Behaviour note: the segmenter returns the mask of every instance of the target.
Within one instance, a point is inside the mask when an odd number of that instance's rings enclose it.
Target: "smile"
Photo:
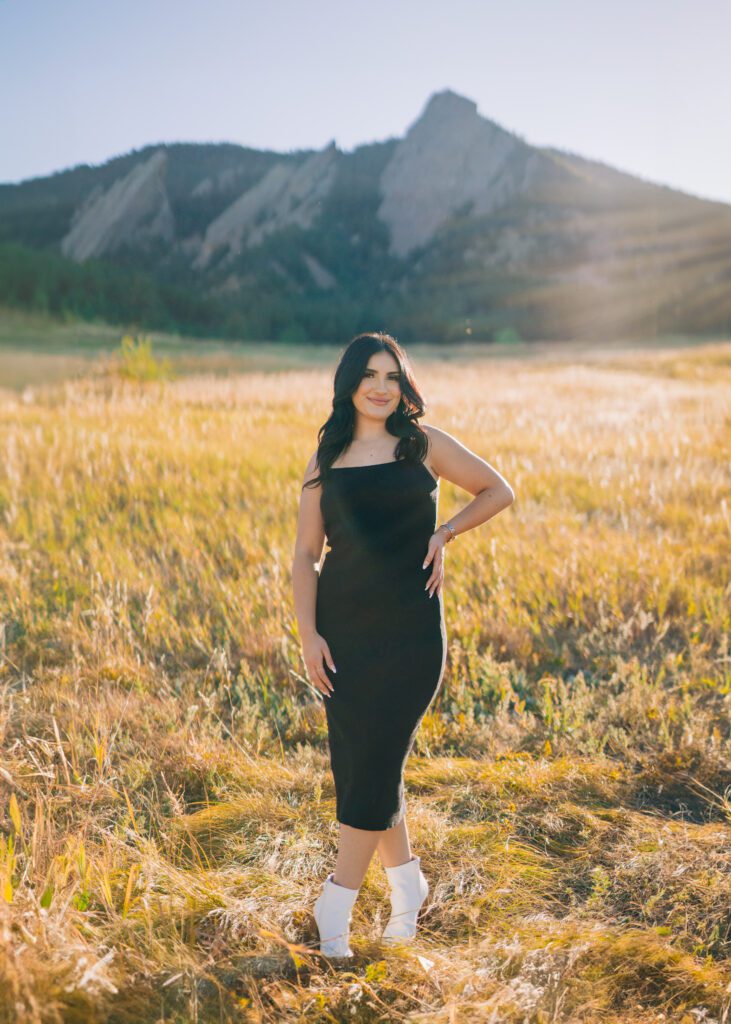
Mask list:
[[[389,400],[378,400],[371,398],[367,399],[375,404],[382,405],[388,404]]]

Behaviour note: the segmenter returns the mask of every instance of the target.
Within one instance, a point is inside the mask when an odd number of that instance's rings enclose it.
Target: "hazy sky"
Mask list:
[[[342,150],[404,134],[434,92],[448,87],[476,102],[479,112],[533,144],[563,148],[696,195],[731,202],[731,0],[451,0],[349,0],[17,0],[0,0],[0,182],[19,181],[85,163],[95,164],[153,142],[224,141],[279,151],[324,147],[332,138]]]

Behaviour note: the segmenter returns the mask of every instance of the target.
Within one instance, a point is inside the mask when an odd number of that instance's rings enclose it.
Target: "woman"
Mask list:
[[[406,822],[403,771],[421,721],[440,688],[447,656],[443,609],[444,547],[458,535],[492,518],[515,500],[512,489],[498,472],[446,432],[418,422],[426,408],[405,352],[390,334],[360,334],[346,347],[335,373],[332,412],[318,433],[319,444],[305,468],[292,570],[294,600],[304,658],[310,680],[325,697],[331,766],[335,783],[339,844],[335,871],[328,876],[314,909],[323,955],[352,957],[349,941],[351,910],[376,848],[389,879],[392,913],[383,935],[384,942],[398,942],[415,936],[417,914],[430,890],[417,856],[412,856]],[[439,477],[444,477],[475,495],[474,500],[436,530]],[[325,537],[329,547],[318,575]]]

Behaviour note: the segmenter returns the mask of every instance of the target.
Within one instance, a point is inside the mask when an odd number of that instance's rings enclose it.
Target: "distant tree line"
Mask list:
[[[291,342],[340,342],[361,330],[393,327],[393,313],[361,298],[354,299],[343,293],[291,294],[254,282],[233,295],[207,295],[188,281],[160,280],[150,273],[93,259],[79,264],[49,250],[36,250],[13,242],[0,245],[0,304],[59,316],[176,333],[186,336],[208,336],[227,339],[276,340]],[[402,331],[408,332],[408,325],[401,324]]]

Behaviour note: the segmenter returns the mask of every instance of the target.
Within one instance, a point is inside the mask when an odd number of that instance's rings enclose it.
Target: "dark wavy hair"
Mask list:
[[[351,396],[358,388],[367,368],[370,356],[384,350],[393,356],[399,366],[401,395],[397,408],[386,419],[386,430],[399,440],[395,450],[396,460],[404,459],[413,462],[424,461],[428,448],[428,437],[416,421],[424,415],[426,406],[422,395],[416,383],[411,365],[406,352],[391,335],[381,332],[356,335],[343,351],[334,376],[334,390],[331,413],[319,430],[316,463],[319,473],[303,486],[315,486],[328,478],[332,465],[353,440],[356,412]]]

